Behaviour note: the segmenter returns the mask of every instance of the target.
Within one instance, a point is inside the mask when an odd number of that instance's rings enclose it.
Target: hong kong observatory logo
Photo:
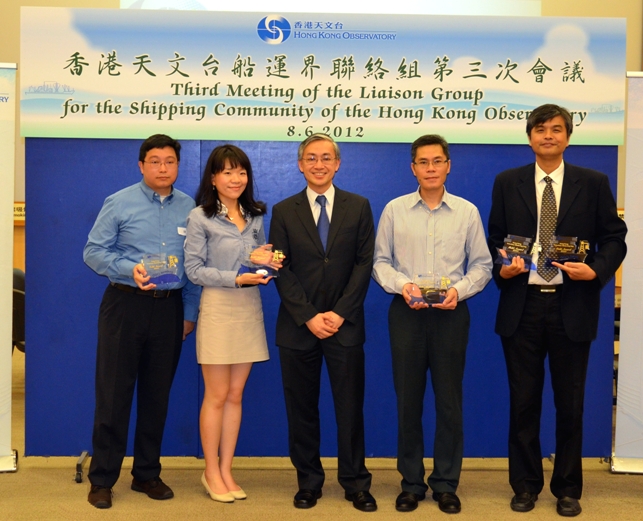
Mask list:
[[[268,15],[260,21],[257,27],[258,36],[266,43],[274,45],[280,44],[286,40],[287,40],[291,33],[291,25],[286,19],[279,15]]]

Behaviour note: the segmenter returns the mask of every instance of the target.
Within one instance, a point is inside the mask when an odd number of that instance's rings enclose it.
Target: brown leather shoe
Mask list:
[[[112,488],[104,487],[96,485],[92,485],[89,492],[88,497],[88,502],[93,506],[97,508],[102,509],[110,508],[112,505]]]
[[[147,494],[151,499],[162,500],[173,498],[175,493],[162,481],[160,477],[156,477],[147,481],[139,481],[134,478],[131,485],[131,489],[135,491]]]

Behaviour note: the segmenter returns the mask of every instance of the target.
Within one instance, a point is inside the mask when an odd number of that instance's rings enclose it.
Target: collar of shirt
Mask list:
[[[413,194],[413,196],[410,200],[410,208],[420,205],[424,206],[428,211],[436,211],[440,209],[443,204],[450,209],[453,209],[454,205],[454,198],[448,192],[445,186],[442,199],[435,209],[431,210],[426,203],[421,197],[420,194],[419,187]]]
[[[161,200],[161,196],[147,185],[142,178],[140,185],[143,192],[148,199],[152,202],[156,199],[160,202],[165,202],[166,201],[169,203],[172,199],[174,191],[173,186],[171,193],[162,201]]]
[[[242,205],[239,205],[240,212],[243,218],[246,223],[250,223],[252,220],[252,215],[244,209]],[[217,215],[223,218],[227,217],[229,211],[226,205],[219,200],[220,209]]]
[[[320,195],[324,195],[327,199],[326,208],[326,212],[330,223],[332,219],[332,212],[334,204],[335,188],[332,183],[328,190],[324,194],[319,194],[311,189],[307,185],[306,193],[315,222],[317,223],[321,210],[321,206],[316,202],[316,198]]]
[[[562,185],[564,173],[564,161],[561,161],[561,163],[554,171],[549,174],[545,173],[536,162],[535,165],[535,177],[536,187],[541,189],[539,189],[541,195],[545,185],[546,184],[544,180],[547,175],[552,179],[552,186],[555,192],[557,187],[559,187],[559,192]]]

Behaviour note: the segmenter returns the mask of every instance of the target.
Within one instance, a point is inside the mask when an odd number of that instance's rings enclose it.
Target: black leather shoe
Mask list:
[[[147,494],[151,499],[162,500],[173,498],[175,493],[162,481],[160,477],[158,477],[145,481],[139,481],[134,478],[131,485],[131,489],[135,491]]]
[[[294,507],[302,509],[306,509],[314,507],[317,503],[317,499],[322,497],[322,490],[300,489],[294,497]]]
[[[562,516],[567,517],[572,517],[576,516],[580,514],[582,510],[578,499],[565,496],[557,499],[557,513]]]
[[[395,506],[397,511],[403,512],[407,512],[414,511],[418,506],[418,502],[425,499],[425,494],[418,495],[411,492],[406,491],[402,491],[398,496],[396,500]]]
[[[535,502],[538,498],[538,494],[532,494],[525,492],[524,493],[516,494],[512,499],[510,505],[512,510],[518,512],[527,512],[533,510],[535,506]]]
[[[352,502],[354,507],[359,510],[365,512],[372,512],[377,510],[377,506],[375,498],[371,495],[369,491],[359,491],[352,494],[345,492],[345,499]]]
[[[103,487],[96,485],[92,485],[90,491],[88,495],[88,502],[93,506],[97,508],[102,509],[110,508],[112,505],[112,489],[107,487]]]
[[[459,513],[461,510],[461,503],[458,497],[455,493],[447,492],[439,493],[441,492],[433,492],[432,499],[438,502],[439,509],[443,512],[451,514]]]

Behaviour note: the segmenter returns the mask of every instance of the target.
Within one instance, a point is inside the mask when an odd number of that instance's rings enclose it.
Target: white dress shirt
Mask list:
[[[323,195],[327,198],[326,206],[326,210],[329,222],[329,224],[332,220],[332,212],[334,203],[335,191],[334,185],[331,184],[328,190],[322,194],[318,194],[309,187],[306,188],[306,193],[311,209],[315,223],[317,224],[321,211],[321,207],[319,203],[317,203],[316,199],[319,195]]]
[[[538,222],[532,259],[533,264],[537,266],[539,251],[539,235],[541,208],[543,194],[546,184],[545,177],[548,175],[552,180],[552,187],[555,195],[557,214],[560,207],[560,200],[562,192],[562,186],[564,175],[564,162],[562,162],[551,174],[546,174],[536,162],[535,167],[535,182],[538,216]],[[530,271],[528,284],[541,285],[556,285],[564,283],[561,271],[558,269],[554,278],[549,282],[540,276],[535,269]]]

